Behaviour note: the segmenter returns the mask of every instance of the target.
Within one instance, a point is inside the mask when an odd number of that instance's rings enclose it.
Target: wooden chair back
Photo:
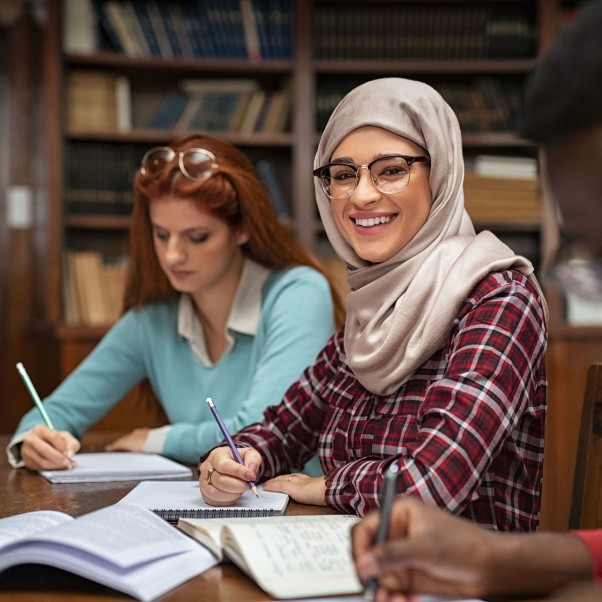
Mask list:
[[[575,469],[572,500],[569,522],[569,529],[589,529],[602,527],[602,362],[590,365],[587,375]]]

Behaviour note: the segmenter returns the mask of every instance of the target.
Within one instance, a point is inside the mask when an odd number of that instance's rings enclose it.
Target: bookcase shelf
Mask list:
[[[69,130],[66,134],[67,139],[93,142],[123,142],[152,144],[162,142],[187,134],[183,131],[155,129],[137,129],[124,132],[115,130],[111,131],[85,130]],[[289,133],[258,133],[244,134],[220,131],[217,135],[221,138],[225,139],[236,145],[247,146],[272,147],[291,147],[293,143],[293,136]]]
[[[293,60],[273,59],[268,59],[253,61],[242,59],[229,59],[223,58],[217,59],[181,58],[132,57],[112,52],[101,51],[91,54],[68,53],[64,57],[65,63],[70,67],[78,67],[100,69],[114,69],[126,72],[152,72],[152,76],[165,73],[196,74],[200,71],[207,73],[239,73],[249,75],[284,74],[289,73],[293,67]]]
[[[104,216],[82,215],[70,215],[65,217],[65,224],[68,228],[84,230],[86,229],[95,230],[119,230],[127,231],[130,226],[131,220],[129,216]]]
[[[523,74],[532,70],[537,60],[533,59],[495,60],[460,60],[456,59],[444,60],[429,60],[421,59],[417,60],[369,59],[349,61],[341,59],[317,59],[314,63],[314,69],[316,73],[348,74],[385,74],[392,75],[397,74],[406,76],[435,74],[466,75],[486,73],[491,74]]]
[[[515,148],[530,149],[534,150],[533,144],[517,135],[515,132],[508,131],[506,132],[490,132],[468,133],[463,133],[463,144],[465,148],[477,147],[508,148]]]
[[[288,125],[281,131],[207,130],[244,148],[255,162],[262,160],[272,163],[282,186],[290,224],[303,243],[316,253],[328,249],[313,200],[312,159],[323,123],[333,106],[324,106],[324,94],[331,105],[357,83],[377,77],[396,75],[423,79],[454,100],[464,103],[469,95],[488,94],[488,86],[503,80],[505,97],[486,101],[517,104],[524,80],[536,64],[537,48],[546,46],[554,32],[559,6],[546,0],[427,0],[396,0],[386,1],[291,0],[286,33],[291,39],[277,42],[290,50],[288,54],[253,52],[246,37],[247,53],[200,55],[191,32],[200,24],[183,26],[179,12],[196,3],[182,0],[174,15],[166,15],[165,28],[176,26],[186,39],[177,53],[139,52],[108,26],[107,16],[100,13],[93,32],[97,45],[82,51],[69,42],[69,31],[63,28],[66,12],[74,0],[49,0],[49,31],[46,54],[61,59],[48,62],[47,88],[50,101],[50,148],[61,149],[52,159],[48,193],[52,210],[46,228],[53,282],[46,289],[46,319],[62,323],[62,252],[72,246],[98,245],[102,231],[113,241],[125,236],[129,224],[128,205],[131,201],[131,178],[144,151],[151,145],[163,144],[189,131],[184,127],[161,127],[153,119],[171,94],[180,92],[185,82],[252,80],[269,95],[283,85],[290,85],[292,104]],[[91,127],[85,117],[74,123],[68,119],[74,105],[67,103],[71,75],[79,73],[126,79],[131,119],[127,125]],[[485,113],[481,122],[470,127],[461,121],[467,162],[479,153],[536,156],[536,148],[516,134],[513,121],[490,128]],[[540,234],[536,221],[506,221],[503,217],[478,225],[505,234],[524,235],[531,246]],[[96,202],[105,192],[101,189],[95,195],[93,187],[109,179],[106,196],[117,200],[113,211],[111,202]],[[224,23],[213,21],[214,50],[224,41],[216,38]],[[139,9],[145,1],[120,0],[112,3]],[[105,165],[109,177],[93,173],[96,165]],[[130,23],[132,32],[140,25],[146,37],[142,16],[139,23]],[[88,3],[97,9],[106,5],[104,0]],[[355,44],[347,55],[341,52],[347,43]],[[79,174],[88,174],[92,182],[81,182]],[[89,241],[81,233],[94,232]],[[62,117],[57,128],[57,110]],[[226,19],[212,14],[211,19]]]

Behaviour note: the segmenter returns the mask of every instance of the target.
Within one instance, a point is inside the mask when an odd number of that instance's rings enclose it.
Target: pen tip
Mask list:
[[[251,489],[256,496],[257,498],[258,496],[257,488],[258,487],[255,486],[251,487]]]

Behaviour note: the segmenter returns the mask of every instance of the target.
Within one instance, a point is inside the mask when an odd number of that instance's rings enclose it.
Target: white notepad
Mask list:
[[[40,471],[41,475],[53,483],[101,482],[112,481],[162,479],[189,478],[193,475],[190,468],[162,456],[153,454],[126,452],[102,452],[100,453],[84,453],[74,455],[73,459],[76,465],[73,469],[65,470]]]
[[[259,485],[258,490],[258,498],[249,490],[242,495],[234,505],[226,507],[217,507],[208,505],[203,501],[199,488],[198,481],[183,481],[163,482],[142,481],[118,503],[127,503],[140,505],[154,512],[169,522],[176,524],[180,518],[206,518],[271,516],[284,514],[290,497],[283,493],[266,491]]]
[[[210,550],[219,559],[229,559],[247,574],[265,591],[277,600],[322,595],[334,595],[356,593],[362,590],[352,561],[350,529],[360,518],[349,515],[312,515],[308,516],[289,516],[263,517],[252,520],[242,519],[180,519],[178,527]]]

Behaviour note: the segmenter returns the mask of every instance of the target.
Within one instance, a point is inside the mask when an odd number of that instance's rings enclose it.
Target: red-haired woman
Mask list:
[[[250,160],[232,144],[208,136],[193,135],[148,150],[135,177],[129,272],[125,296],[125,313],[77,369],[44,402],[56,430],[44,427],[35,408],[24,416],[7,450],[12,465],[38,470],[70,466],[72,454],[80,448],[78,439],[134,386],[147,380],[167,419],[165,426],[156,429],[138,428],[112,442],[106,449],[154,452],[185,462],[194,462],[223,438],[204,400],[213,397],[228,428],[233,432],[261,418],[266,406],[279,402],[286,389],[314,359],[342,318],[343,305],[317,263],[280,221]]]

